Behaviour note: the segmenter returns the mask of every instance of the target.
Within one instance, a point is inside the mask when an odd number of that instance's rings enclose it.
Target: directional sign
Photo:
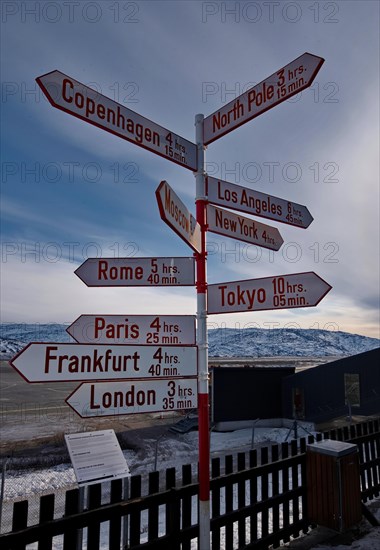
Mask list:
[[[284,241],[276,228],[272,227],[223,209],[217,208],[211,205],[207,205],[207,218],[208,230],[212,232],[230,237],[276,251],[280,249]]]
[[[151,380],[127,382],[123,381],[95,383],[83,383],[66,399],[66,403],[82,417],[121,415],[191,409],[197,407],[197,378],[166,380]]]
[[[28,382],[104,380],[115,379],[137,379],[146,378],[153,379],[192,376],[197,375],[197,348],[193,346],[182,347],[174,346],[165,347],[157,346],[105,345],[50,343],[30,343],[18,354],[12,359],[11,364]]]
[[[177,315],[82,315],[66,330],[78,343],[119,344],[150,344],[191,345],[195,344],[195,316]]]
[[[313,271],[295,274],[256,279],[213,284],[208,286],[208,314],[266,310],[285,309],[316,306],[329,291],[333,288],[316,274]]]
[[[225,181],[210,177],[206,179],[208,201],[213,204],[222,206],[280,222],[303,228],[307,228],[313,220],[309,211],[305,206],[247,188]]]
[[[204,144],[207,145],[243,124],[305,89],[311,85],[323,63],[324,59],[309,53],[305,53],[260,83],[251,88],[234,100],[230,102],[214,113],[204,119]]]
[[[197,170],[197,149],[195,144],[187,140],[90,88],[59,71],[55,70],[35,79],[52,106],[61,110],[144,148],[193,171]]]
[[[201,228],[194,217],[166,181],[162,181],[156,191],[156,196],[159,208],[161,218],[188,244],[197,252],[201,252]]]
[[[75,274],[88,286],[106,287],[115,286],[125,287],[130,286],[190,286],[195,284],[195,259],[191,257],[171,257],[137,258],[89,258],[75,270]]]

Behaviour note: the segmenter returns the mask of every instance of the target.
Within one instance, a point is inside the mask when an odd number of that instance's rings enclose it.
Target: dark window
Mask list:
[[[360,383],[359,374],[349,373],[345,373],[344,376],[345,400],[345,404],[348,405],[360,407]]]
[[[293,418],[295,419],[299,419],[301,420],[305,418],[305,411],[304,392],[303,388],[293,388],[292,391],[293,413]]]

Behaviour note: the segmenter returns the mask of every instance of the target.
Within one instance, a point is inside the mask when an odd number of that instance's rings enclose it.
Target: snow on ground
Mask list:
[[[305,550],[376,550],[380,550],[380,527],[368,529],[368,532],[360,538],[352,542],[352,544],[338,544],[334,538],[329,542],[316,543],[315,545],[311,544],[308,540],[309,535],[298,539],[292,543],[285,545],[290,550],[294,549]],[[380,522],[380,513],[377,518]]]
[[[380,550],[380,529],[378,528],[373,530],[362,538],[356,541],[350,546],[342,545],[334,546],[334,550],[346,550],[350,549],[361,550]],[[322,545],[318,545],[316,548],[319,550],[328,550],[332,548],[331,546]]]
[[[5,490],[5,505],[3,511],[3,532],[7,530],[6,525],[9,521],[12,501],[26,498],[30,500],[31,513],[38,510],[38,496],[42,493],[48,493],[55,492],[57,496],[57,516],[62,511],[64,492],[76,486],[74,473],[71,465],[65,464],[51,468],[30,472],[9,472],[6,477]],[[157,470],[164,470],[169,467],[175,467],[180,474],[182,464],[193,463],[193,472],[198,458],[198,432],[176,436],[165,434],[157,439],[144,439],[144,449],[130,450],[123,451],[130,468],[131,474],[146,474],[154,470],[157,461]],[[232,432],[222,433],[212,432],[210,442],[211,456],[221,456],[249,450],[252,444],[252,429],[244,429]],[[369,528],[367,523],[366,528],[367,534],[349,546],[343,544],[334,546],[335,550],[380,550],[380,528]],[[282,443],[289,434],[289,430],[285,428],[270,428],[256,427],[254,433],[254,443]],[[324,550],[333,548],[327,543],[313,545],[313,539],[308,535],[301,539],[297,539],[286,545],[291,549],[310,550],[315,549]],[[107,550],[108,546],[107,533],[107,525],[104,524],[101,531],[101,550]],[[63,542],[57,537],[53,545],[54,550],[60,550]],[[193,521],[197,520],[197,503],[194,497],[193,502]],[[160,524],[164,533],[165,517],[160,517]],[[147,518],[143,517],[142,530],[146,531],[146,525]],[[38,545],[28,545],[28,550],[35,550]],[[376,511],[376,516],[380,521],[380,507]],[[218,550],[228,550],[223,545]],[[220,502],[223,511],[224,502]],[[86,542],[86,530],[83,541]],[[192,548],[197,548],[195,541]]]
[[[184,435],[165,434],[157,439],[145,439],[143,449],[137,451],[127,450],[123,452],[130,469],[131,475],[146,474],[154,470],[157,448],[157,470],[163,470],[174,466],[180,472],[182,464],[196,463],[198,459],[198,432],[194,431]],[[52,489],[56,490],[68,486],[75,486],[75,476],[72,466],[68,464],[51,467],[29,472],[24,471],[7,473],[4,496],[5,500],[25,498],[32,494],[45,493]],[[229,454],[238,451],[247,451],[251,448],[252,440],[252,428],[223,433],[212,432],[210,442],[211,457]],[[254,432],[254,443],[280,443],[284,441],[290,431],[285,428],[256,428]]]

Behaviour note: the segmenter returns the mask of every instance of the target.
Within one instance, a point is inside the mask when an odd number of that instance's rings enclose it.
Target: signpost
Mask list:
[[[18,354],[12,359],[11,364],[28,382],[48,382],[100,380],[119,379],[140,379],[145,378],[152,379],[185,377],[197,375],[197,348],[193,346],[182,347],[174,346],[151,346],[72,344],[60,343],[30,343]]]
[[[166,181],[162,181],[156,191],[156,196],[161,218],[166,223],[188,244],[192,247],[195,252],[201,252],[201,229],[199,224],[180,199]]]
[[[52,106],[146,149],[193,171],[197,169],[196,145],[159,125],[64,74],[56,70],[35,79]]]
[[[131,344],[138,345],[142,344],[169,345],[195,345],[195,316],[177,315],[82,315],[65,330],[79,343],[110,344]]]
[[[311,223],[314,220],[309,211],[305,206],[273,196],[208,176],[206,181],[207,185],[207,198],[210,203],[261,217],[271,219],[276,221],[303,228],[307,228]]]
[[[296,308],[316,306],[329,291],[333,288],[314,272],[300,273],[255,279],[214,284],[208,286],[208,313],[213,314],[237,312]]]
[[[217,208],[211,205],[207,205],[207,216],[208,230],[214,233],[227,236],[273,250],[278,251],[283,244],[283,240],[277,228],[269,226],[248,218],[223,209]]]
[[[324,59],[309,53],[305,53],[238,97],[222,107],[217,111],[204,119],[204,145],[208,145],[224,135],[305,89],[312,84],[323,63]]]
[[[176,380],[149,380],[130,382],[122,381],[94,383],[82,383],[66,400],[67,404],[82,417],[121,415],[191,409],[197,407],[197,378],[184,378]]]
[[[75,411],[84,416],[123,414],[192,408],[198,403],[199,427],[199,528],[198,547],[204,550],[210,549],[210,464],[207,314],[315,306],[330,291],[331,286],[313,272],[302,273],[207,285],[206,254],[206,233],[210,231],[279,251],[283,241],[278,230],[215,206],[221,206],[304,228],[310,225],[312,218],[307,208],[301,205],[213,178],[205,178],[205,146],[310,86],[324,61],[321,57],[306,53],[206,118],[201,113],[195,117],[196,145],[58,71],[53,71],[37,78],[37,82],[53,106],[195,172],[196,182],[196,220],[165,180],[159,186],[156,195],[162,219],[195,251],[194,258],[94,258],[86,260],[74,273],[89,286],[195,286],[195,266],[196,262],[197,316],[197,346],[178,347],[194,341],[194,321],[193,317],[145,316],[82,315],[67,331],[81,344],[31,343],[10,362],[28,382],[87,380],[66,401]],[[106,383],[87,382],[113,379]]]
[[[191,257],[156,257],[154,258],[89,258],[75,270],[75,274],[89,287],[103,287],[118,286],[122,287],[131,286],[191,286],[195,284],[195,259]]]

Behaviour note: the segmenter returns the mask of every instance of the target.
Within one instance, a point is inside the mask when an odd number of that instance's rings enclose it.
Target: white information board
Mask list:
[[[109,481],[130,476],[129,469],[115,434],[114,430],[104,430],[100,431],[88,432],[64,435],[73,467],[79,485],[86,485],[98,483],[104,481]]]

